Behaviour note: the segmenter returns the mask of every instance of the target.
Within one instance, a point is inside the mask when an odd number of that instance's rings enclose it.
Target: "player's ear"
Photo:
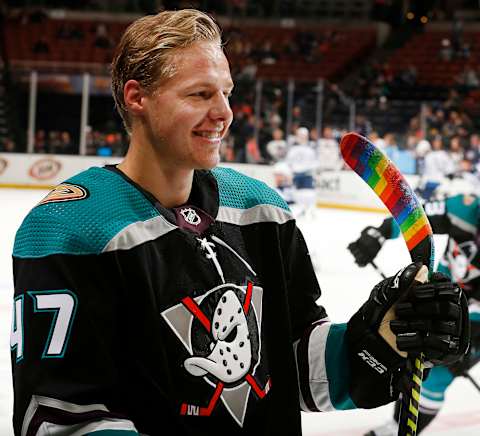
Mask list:
[[[131,79],[126,82],[124,86],[124,101],[128,111],[135,115],[141,115],[144,110],[144,98],[145,94],[143,89],[138,81]]]

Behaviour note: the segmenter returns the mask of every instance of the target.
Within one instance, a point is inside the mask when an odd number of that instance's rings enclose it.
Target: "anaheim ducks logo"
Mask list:
[[[243,427],[248,405],[267,396],[271,386],[271,380],[268,374],[268,366],[262,357],[261,346],[262,304],[263,289],[248,281],[246,286],[240,287],[233,284],[223,284],[212,289],[205,294],[194,298],[187,296],[178,304],[163,311],[161,315],[190,354],[183,362],[183,369],[192,376],[202,379],[213,388],[209,400],[202,396],[196,398],[193,389],[189,394],[189,400],[181,403],[179,415],[205,417],[213,415],[222,402],[239,427]]]
[[[52,190],[44,199],[40,201],[39,205],[55,202],[60,202],[80,200],[88,197],[88,191],[84,188],[82,186],[64,183],[62,183]]]

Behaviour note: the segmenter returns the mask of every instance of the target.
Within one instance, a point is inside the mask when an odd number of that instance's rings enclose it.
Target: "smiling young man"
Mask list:
[[[320,291],[305,243],[285,202],[264,183],[218,166],[220,143],[233,119],[228,99],[233,87],[217,24],[203,12],[188,9],[141,18],[132,24],[121,39],[111,68],[114,99],[132,141],[125,159],[117,167],[92,168],[73,177],[56,188],[30,212],[17,233],[13,254],[15,291],[11,340],[14,392],[14,428],[17,435],[161,435],[173,433],[180,435],[301,435],[300,410],[324,411],[377,406],[395,400],[405,378],[406,360],[400,349],[423,353],[434,362],[454,361],[464,354],[468,346],[468,316],[465,298],[457,286],[446,281],[421,285],[414,279],[426,269],[415,263],[375,286],[369,299],[347,324],[331,324],[323,307],[316,304]],[[436,319],[417,332],[406,320],[396,332],[403,339],[399,345],[385,339],[378,330],[390,308],[409,291],[409,300],[421,299],[421,312],[410,311],[407,320]],[[441,289],[443,301],[434,301]]]
[[[228,62],[221,47],[220,39],[206,40],[199,39],[189,46],[173,50],[169,57],[170,68],[163,74],[151,85],[155,87],[153,93],[144,87],[141,79],[125,79],[129,76],[114,77],[114,83],[117,87],[115,96],[118,108],[128,108],[125,114],[127,127],[131,123],[131,144],[125,160],[117,167],[154,195],[164,206],[171,207],[180,205],[186,202],[190,193],[193,177],[193,169],[211,169],[219,163],[220,144],[232,121],[233,116],[228,101],[233,85]],[[128,68],[123,64],[131,60],[121,53],[115,60],[118,69]],[[129,38],[125,38],[123,44],[130,44]],[[154,47],[152,53],[162,48]],[[132,32],[132,39],[137,36]]]

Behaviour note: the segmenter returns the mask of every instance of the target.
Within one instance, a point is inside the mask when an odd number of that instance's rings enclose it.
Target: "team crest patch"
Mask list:
[[[40,201],[39,205],[56,202],[61,202],[81,200],[88,197],[88,191],[83,186],[63,183],[53,189],[44,199]]]
[[[268,394],[271,384],[270,378],[264,371],[261,355],[261,347],[262,289],[249,282],[245,288],[230,284],[220,285],[202,296],[193,298],[189,297],[184,298],[181,303],[162,312],[163,317],[190,355],[183,363],[184,370],[192,376],[201,378],[213,388],[210,400],[205,403],[185,402],[181,404],[180,414],[191,416],[210,416],[221,401],[239,427],[243,425],[250,396],[261,399]]]
[[[475,198],[474,196],[470,195],[464,195],[463,197],[463,201],[464,205],[468,206],[470,205],[474,202]]]

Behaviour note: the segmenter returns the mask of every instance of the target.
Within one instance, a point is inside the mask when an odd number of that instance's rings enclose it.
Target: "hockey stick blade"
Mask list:
[[[408,248],[412,261],[419,261],[428,267],[430,274],[433,270],[434,256],[433,232],[423,209],[414,192],[400,172],[391,161],[366,138],[356,133],[347,133],[341,140],[340,147],[343,158],[350,168],[360,176],[371,188],[390,212],[398,225]],[[415,436],[417,431],[417,425],[419,401],[424,365],[424,359],[422,355],[414,359],[410,376],[412,383],[412,390],[402,403],[402,408],[400,414],[398,436]],[[408,409],[404,410],[408,402]]]

